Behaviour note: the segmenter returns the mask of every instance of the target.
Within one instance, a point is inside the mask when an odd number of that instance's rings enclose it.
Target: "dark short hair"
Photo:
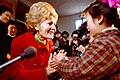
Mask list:
[[[54,34],[54,35],[58,34],[62,34],[61,33],[60,31],[56,31]]]
[[[85,20],[85,22],[80,25],[82,26],[79,26],[78,31],[79,37],[82,38],[82,36],[88,34],[86,33],[90,33],[89,32],[87,28],[87,22]]]
[[[12,14],[13,14],[13,11],[11,9],[4,5],[0,5],[0,16],[3,12],[8,11]]]
[[[119,15],[117,13],[117,8],[112,7],[111,9],[108,3],[102,3],[101,0],[97,0],[91,4],[85,9],[83,13],[86,14],[88,12],[92,17],[94,19],[99,16],[102,15],[106,18],[105,20],[105,24],[109,26],[111,26],[112,24],[116,25],[114,26],[120,29],[120,22]]]
[[[74,30],[76,31],[73,31],[71,36],[73,36],[73,34],[79,34],[78,31],[79,30]]]
[[[69,34],[67,31],[64,31],[63,30],[62,35],[66,34],[68,38]]]

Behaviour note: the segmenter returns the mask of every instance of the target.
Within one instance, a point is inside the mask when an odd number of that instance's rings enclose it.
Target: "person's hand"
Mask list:
[[[52,52],[51,54],[48,62],[48,65],[46,69],[48,75],[50,75],[52,73],[56,72],[57,65],[56,64],[53,60],[52,56]]]
[[[69,37],[69,44],[70,46],[73,40],[72,37]]]
[[[81,44],[78,48],[77,46],[77,50],[81,52],[85,51],[85,49]]]
[[[51,67],[49,63],[46,69],[48,75],[52,74],[52,73],[56,72],[56,69]]]
[[[66,54],[68,53],[63,50],[61,50],[57,53],[55,52],[53,56],[53,61],[59,62],[60,61],[64,58],[65,59],[67,59]]]

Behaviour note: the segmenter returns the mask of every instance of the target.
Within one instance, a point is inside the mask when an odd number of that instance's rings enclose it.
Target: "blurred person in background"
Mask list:
[[[6,35],[9,35],[11,37],[16,37],[17,33],[17,29],[16,25],[12,24],[9,24],[8,27],[8,34]]]
[[[81,52],[77,50],[79,49],[78,48],[80,45],[80,41],[81,43],[79,36],[78,30],[74,30],[76,31],[73,31],[71,36],[69,40],[69,45],[70,47],[69,52],[71,49],[72,56],[71,54],[72,57],[77,56],[79,57]]]
[[[87,29],[87,22],[85,22],[82,24],[81,25],[78,29],[78,30],[73,31],[72,36],[71,34],[71,39],[69,41],[70,44],[69,45],[71,46],[72,50],[72,56],[79,56],[79,57],[84,53],[82,52],[81,51],[81,45],[85,50],[86,47],[89,43],[90,38],[89,31]]]
[[[8,33],[5,35],[4,42],[5,47],[9,50],[6,51],[7,55],[7,58],[10,59],[11,58],[10,53],[12,40],[17,36],[17,28],[15,24],[16,23],[10,22],[8,22]]]
[[[53,42],[56,50],[57,49],[58,49],[60,45],[60,41],[62,37],[61,32],[60,31],[56,31],[54,35]]]
[[[8,61],[7,56],[7,52],[5,51],[8,51],[6,46],[3,44],[5,44],[4,41],[6,39],[5,35],[7,34],[7,24],[11,17],[13,13],[11,9],[6,6],[2,5],[0,5],[0,65]]]
[[[71,56],[71,51],[69,49],[69,33],[66,31],[64,31],[61,33],[62,37],[60,40],[60,44],[59,48],[65,50],[63,51],[67,52],[67,56]]]

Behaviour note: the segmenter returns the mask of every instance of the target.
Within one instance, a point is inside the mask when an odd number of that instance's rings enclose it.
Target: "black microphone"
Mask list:
[[[19,54],[21,55],[17,57],[1,65],[0,64],[0,69],[16,61],[20,59],[28,58],[32,58],[33,57],[37,54],[37,50],[32,46],[31,46],[27,48],[26,48],[22,54]]]

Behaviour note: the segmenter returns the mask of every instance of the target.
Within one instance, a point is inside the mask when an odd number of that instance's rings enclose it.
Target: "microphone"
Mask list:
[[[21,55],[17,57],[1,65],[0,64],[0,69],[16,61],[20,59],[28,58],[32,58],[33,57],[37,54],[37,50],[32,46],[31,46],[27,48],[22,52],[24,53],[20,54]]]

